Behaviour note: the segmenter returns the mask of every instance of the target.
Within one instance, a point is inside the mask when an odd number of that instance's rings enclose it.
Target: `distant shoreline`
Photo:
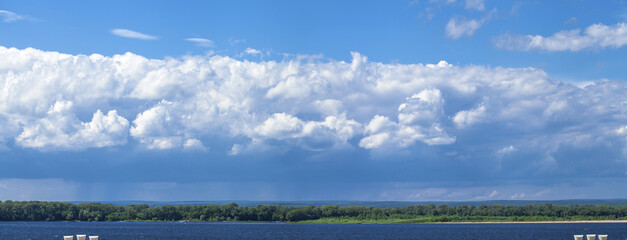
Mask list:
[[[627,223],[627,220],[579,220],[575,221],[521,221],[511,222],[513,221],[505,222],[433,222],[431,223],[442,224],[518,224],[539,223]]]
[[[627,223],[627,220],[584,220],[562,221],[476,221],[474,222],[464,221],[454,222],[456,221],[444,222],[440,222],[436,221],[430,222],[387,222],[383,221],[379,222],[368,222],[366,221],[362,222],[358,221],[344,222],[322,221],[317,221],[286,222],[283,223],[294,224],[301,224],[305,223],[320,224],[553,224],[576,223]]]
[[[168,221],[213,222],[233,221],[242,222],[250,221],[259,222],[279,221],[305,223],[478,223],[593,223],[620,223],[627,222],[627,206],[588,205],[554,206],[550,204],[518,206],[490,205],[475,206],[417,205],[404,207],[384,208],[357,206],[303,206],[259,205],[255,207],[242,207],[235,203],[223,205],[203,205],[151,206],[147,204],[120,206],[98,203],[85,203],[77,204],[57,202],[25,201],[5,201],[0,203],[0,221],[95,221]]]

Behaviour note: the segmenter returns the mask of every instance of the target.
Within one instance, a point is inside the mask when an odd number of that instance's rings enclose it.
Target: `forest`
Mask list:
[[[558,221],[591,220],[627,220],[627,206],[587,205],[555,206],[550,204],[518,206],[490,205],[472,206],[422,205],[388,208],[383,208],[356,206],[299,206],[259,205],[255,207],[244,207],[234,203],[223,205],[180,205],[152,206],[145,204],[139,204],[123,206],[99,203],[82,203],[78,204],[62,202],[20,201],[8,201],[0,202],[0,221],[196,221],[219,222],[225,221],[288,222],[332,223],[394,223],[449,222]]]

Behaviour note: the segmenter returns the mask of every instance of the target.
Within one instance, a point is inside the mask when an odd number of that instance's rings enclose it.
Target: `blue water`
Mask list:
[[[78,234],[97,235],[103,240],[126,240],[149,239],[171,240],[224,239],[287,239],[291,240],[306,239],[353,239],[357,240],[402,239],[425,239],[468,240],[475,239],[488,240],[492,239],[549,240],[572,240],[574,234],[608,234],[608,240],[627,240],[627,223],[562,223],[504,224],[296,224],[274,223],[138,223],[116,222],[0,222],[0,240],[9,240],[13,239],[26,240],[62,240],[62,235],[74,235]]]

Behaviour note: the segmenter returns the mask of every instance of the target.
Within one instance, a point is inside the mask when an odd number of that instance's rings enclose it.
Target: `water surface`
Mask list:
[[[550,223],[492,224],[296,224],[274,223],[188,223],[96,222],[0,222],[0,239],[5,240],[17,239],[22,240],[28,239],[37,240],[61,240],[63,235],[74,235],[78,234],[97,235],[103,240],[126,240],[149,239],[159,240],[224,239],[279,239],[300,240],[327,239],[370,240],[393,239],[424,239],[469,240],[473,239],[490,240],[512,239],[523,240],[572,240],[574,234],[609,234],[608,240],[627,240],[627,223]]]

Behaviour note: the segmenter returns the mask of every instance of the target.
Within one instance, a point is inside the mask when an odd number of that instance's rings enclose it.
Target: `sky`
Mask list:
[[[0,200],[95,201],[130,200],[174,201],[197,200],[345,200],[384,201],[580,199],[627,198],[627,1],[504,1],[476,0],[335,1],[7,1],[0,1]]]

